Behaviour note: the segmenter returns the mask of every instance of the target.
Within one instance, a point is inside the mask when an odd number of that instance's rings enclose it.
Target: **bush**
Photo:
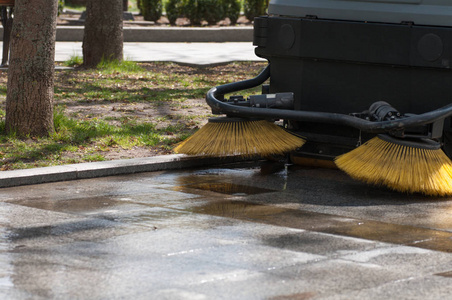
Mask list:
[[[192,25],[199,25],[202,21],[206,21],[210,24],[215,24],[228,16],[232,24],[236,23],[240,13],[241,8],[241,4],[240,0],[168,0],[165,5],[166,16],[171,24],[175,24],[178,17],[187,17],[190,21]]]
[[[66,4],[68,5],[75,6],[86,6],[86,4],[87,0],[66,0]]]
[[[198,0],[198,4],[200,8],[202,19],[208,22],[208,24],[215,24],[223,19],[224,19],[225,15],[224,8],[221,0]]]
[[[64,0],[58,0],[58,15],[62,13],[64,8],[65,2]]]
[[[236,24],[237,21],[241,11],[241,1],[239,0],[223,0],[223,8],[225,16],[229,18],[231,22],[231,24]]]
[[[138,0],[138,6],[142,15],[143,15],[144,19],[144,20],[151,21],[155,21],[159,20],[162,14],[162,0]]]
[[[210,24],[214,24],[223,19],[224,17],[224,11],[223,7],[222,0],[186,0],[183,5],[183,10],[186,14],[186,16],[190,21],[193,25],[199,25],[203,19]]]
[[[165,5],[165,7],[166,15],[170,23],[174,25],[178,17],[182,15],[183,8],[183,4],[181,0],[168,0]]]
[[[200,24],[202,19],[201,17],[200,10],[198,7],[199,3],[198,0],[186,0],[185,2],[184,0],[182,7],[182,11],[184,12],[184,16],[185,16],[190,20],[191,24],[198,25]]]
[[[261,16],[266,14],[266,12],[268,5],[268,0],[245,0],[244,3],[244,13],[246,17],[249,21],[253,21],[255,17]]]

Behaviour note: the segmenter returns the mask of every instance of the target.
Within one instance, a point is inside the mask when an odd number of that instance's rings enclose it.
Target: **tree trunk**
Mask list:
[[[54,130],[53,123],[54,68],[55,45],[57,6],[57,0],[15,0],[14,19],[11,36],[11,52],[8,76],[6,106],[6,130],[9,134],[14,132],[19,136],[45,136]]]
[[[102,59],[109,60],[117,60],[121,61],[123,58],[123,24],[122,20],[123,14],[123,0],[87,0],[85,27],[83,42],[83,58],[85,67],[95,67],[100,63]]]

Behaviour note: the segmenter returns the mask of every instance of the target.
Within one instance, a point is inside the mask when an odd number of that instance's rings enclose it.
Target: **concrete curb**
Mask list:
[[[209,28],[199,28],[157,27],[151,28],[137,27],[124,28],[124,41],[127,42],[249,42],[253,41],[253,27],[231,27]]]
[[[0,188],[46,183],[53,182],[101,177],[130,174],[144,172],[148,172],[189,168],[245,161],[250,161],[239,156],[232,156],[219,159],[218,157],[198,157],[188,156],[181,154],[174,154],[172,155],[167,155],[143,158],[117,160],[100,162],[84,163],[59,166],[30,169],[6,171],[0,172]]]
[[[253,27],[222,27],[214,28],[210,27],[206,28],[198,27],[124,27],[124,42],[251,42],[253,39]],[[56,41],[82,41],[84,28],[83,26],[57,26]],[[0,29],[0,40],[2,40],[3,34],[3,26]]]

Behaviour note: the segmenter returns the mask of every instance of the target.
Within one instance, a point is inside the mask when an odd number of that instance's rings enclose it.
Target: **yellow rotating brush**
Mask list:
[[[372,184],[381,186],[385,186],[397,191],[409,193],[422,193],[426,195],[437,196],[441,196],[452,195],[452,162],[440,148],[440,144],[427,140],[416,142],[407,142],[396,139],[386,135],[379,135],[359,147],[351,151],[336,158],[335,162],[338,167],[347,173],[353,178]]]
[[[254,120],[238,118],[221,117],[209,119],[209,122],[192,136],[181,143],[173,150],[177,153],[182,153],[190,155],[222,156],[233,155],[239,155],[247,157],[258,155],[266,156],[282,154],[296,149],[304,144],[304,140],[287,132],[283,129],[275,124],[264,120]]]

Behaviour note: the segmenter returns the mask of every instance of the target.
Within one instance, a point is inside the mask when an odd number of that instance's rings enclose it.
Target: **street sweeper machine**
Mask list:
[[[211,88],[206,99],[214,114],[225,116],[210,119],[208,124],[177,147],[176,152],[218,156],[235,154],[244,155],[267,155],[288,154],[294,163],[330,162],[354,178],[372,184],[385,186],[398,191],[438,196],[452,195],[452,86],[452,0],[270,0],[268,15],[254,19],[254,42],[256,55],[268,60],[268,66],[255,78]],[[262,94],[244,98],[238,95],[239,91],[262,85]]]

